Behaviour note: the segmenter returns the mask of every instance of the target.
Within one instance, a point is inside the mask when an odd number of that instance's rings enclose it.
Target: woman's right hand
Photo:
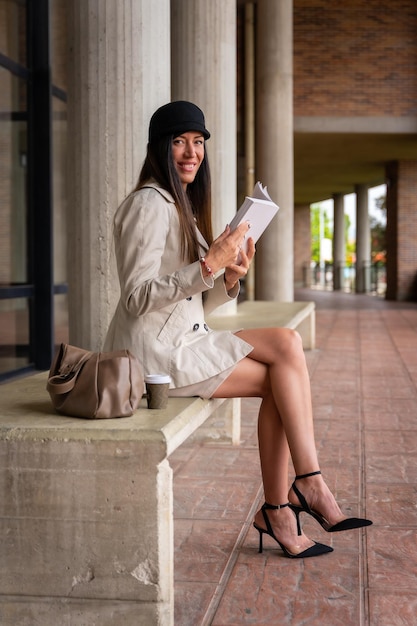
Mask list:
[[[214,274],[226,267],[235,264],[242,246],[244,238],[250,227],[250,223],[246,221],[240,224],[232,233],[228,224],[222,234],[214,240],[205,256],[206,262]]]

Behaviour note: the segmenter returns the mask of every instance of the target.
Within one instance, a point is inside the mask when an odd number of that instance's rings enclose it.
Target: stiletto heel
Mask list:
[[[294,513],[296,517],[297,527],[297,532],[299,536],[302,534],[302,531],[300,519],[300,513],[302,509],[298,509],[295,505],[290,504],[290,507],[291,509]]]
[[[266,510],[276,510],[287,507],[291,507],[290,503],[286,503],[281,505],[272,505],[265,502],[261,509],[265,523],[266,529],[262,528],[256,524],[256,522],[253,523],[254,528],[259,531],[259,553],[262,553],[263,549],[263,534],[266,534],[272,537],[279,545],[286,557],[291,558],[304,558],[316,556],[331,552],[334,550],[329,546],[315,542],[314,543],[316,544],[300,553],[296,554],[289,551],[276,537],[274,533],[267,514]]]
[[[299,499],[300,506],[292,504],[289,505],[297,517],[297,523],[298,533],[301,534],[301,525],[299,519],[300,513],[304,511],[313,517],[322,527],[326,532],[336,532],[359,528],[371,525],[373,522],[367,519],[354,517],[343,520],[331,526],[328,521],[319,513],[311,508],[303,495],[297,487],[295,483],[298,480],[321,474],[321,471],[316,471],[306,474],[296,476],[292,485],[292,489]]]

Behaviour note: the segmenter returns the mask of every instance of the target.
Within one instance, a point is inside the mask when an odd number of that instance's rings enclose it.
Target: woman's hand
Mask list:
[[[225,268],[225,283],[227,292],[231,291],[239,279],[243,278],[247,273],[255,253],[255,245],[253,239],[249,237],[247,241],[247,253],[244,252],[243,247],[240,251],[239,256],[239,264],[233,264]]]
[[[241,248],[244,238],[250,227],[249,222],[242,222],[232,233],[227,225],[225,229],[219,237],[214,240],[205,256],[207,265],[211,268],[213,273],[217,273],[221,269],[231,267],[237,267],[236,262],[238,257],[241,252]],[[247,269],[243,274],[246,274]]]

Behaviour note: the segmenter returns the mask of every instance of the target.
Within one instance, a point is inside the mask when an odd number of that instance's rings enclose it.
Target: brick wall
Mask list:
[[[334,0],[294,0],[294,115],[299,116],[406,116],[417,115],[417,0],[346,0],[342,2]]]

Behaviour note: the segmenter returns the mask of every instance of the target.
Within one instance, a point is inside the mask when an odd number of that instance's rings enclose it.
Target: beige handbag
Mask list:
[[[53,405],[58,412],[69,416],[89,418],[110,418],[130,416],[138,406],[144,390],[144,379],[142,370],[138,360],[127,350],[123,350],[111,352],[96,353],[62,343],[56,352],[49,374],[47,386]]]

